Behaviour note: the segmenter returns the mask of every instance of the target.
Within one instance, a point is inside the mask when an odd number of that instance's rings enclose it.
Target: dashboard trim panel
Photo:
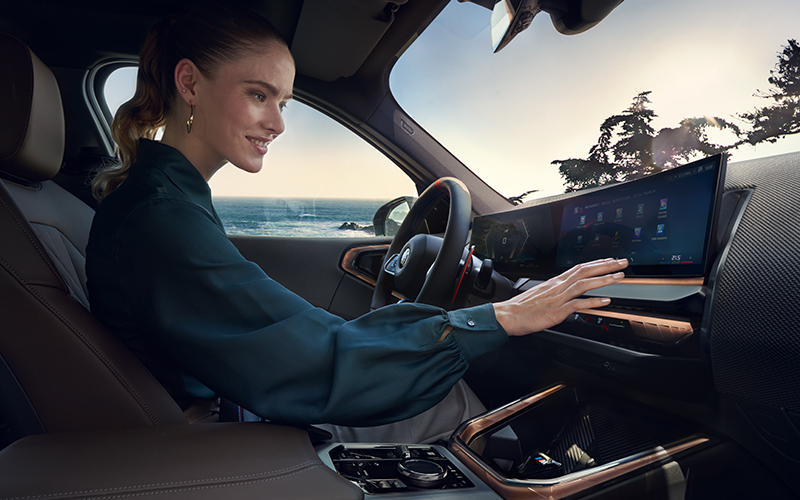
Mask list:
[[[352,247],[345,252],[341,260],[341,267],[346,273],[374,287],[376,284],[376,279],[360,270],[356,264],[359,256],[364,252],[382,251],[386,252],[389,248],[389,244],[382,244],[380,245],[372,245]],[[399,300],[405,299],[405,296],[393,290],[392,295]]]

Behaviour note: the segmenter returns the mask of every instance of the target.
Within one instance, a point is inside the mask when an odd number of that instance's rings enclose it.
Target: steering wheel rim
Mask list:
[[[460,180],[450,177],[444,177],[437,180],[426,189],[412,206],[397,232],[382,263],[371,302],[371,309],[377,309],[387,304],[395,284],[394,276],[385,270],[392,260],[399,261],[401,249],[415,236],[419,224],[432,209],[440,199],[446,196],[450,197],[448,220],[441,246],[435,259],[427,273],[422,287],[414,302],[446,307],[459,269],[459,262],[463,252],[470,226],[472,213],[471,197],[467,188]]]

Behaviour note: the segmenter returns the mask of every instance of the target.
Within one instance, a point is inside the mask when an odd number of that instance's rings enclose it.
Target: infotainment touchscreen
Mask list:
[[[492,259],[496,270],[520,276],[543,277],[555,275],[578,263],[609,257],[629,259],[630,263],[626,274],[633,276],[703,276],[707,269],[713,225],[721,194],[725,163],[721,154],[636,180],[618,184],[550,202],[477,218],[473,222],[472,242],[477,256]]]

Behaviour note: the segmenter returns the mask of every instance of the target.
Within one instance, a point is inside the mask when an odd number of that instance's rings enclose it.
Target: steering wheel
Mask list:
[[[445,307],[450,301],[471,221],[471,197],[465,185],[455,178],[443,177],[431,184],[414,203],[398,230],[383,261],[372,298],[371,309],[378,309],[386,304],[394,288],[407,297],[416,297],[415,302]],[[448,220],[443,239],[425,234],[416,234],[419,225],[438,201],[448,195],[450,199]]]

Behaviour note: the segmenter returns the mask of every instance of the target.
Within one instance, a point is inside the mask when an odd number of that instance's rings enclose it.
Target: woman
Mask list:
[[[217,7],[203,7],[157,24],[143,45],[135,97],[119,109],[112,128],[122,165],[98,175],[93,188],[102,201],[93,222],[87,253],[88,286],[93,313],[137,355],[183,408],[224,397],[271,421],[299,424],[331,423],[357,427],[387,424],[418,415],[445,398],[474,358],[505,343],[509,335],[527,335],[561,322],[573,311],[606,305],[609,299],[579,299],[584,292],[620,280],[627,261],[603,261],[581,266],[509,301],[449,312],[428,305],[394,304],[349,322],[314,307],[267,277],[256,265],[245,260],[227,238],[212,204],[207,182],[226,161],[248,172],[258,172],[269,145],[285,128],[280,112],[292,95],[294,64],[285,42],[266,21],[253,14]],[[429,422],[441,420],[438,408],[450,415],[433,430],[425,424],[390,425],[379,440],[420,442],[440,437],[481,408],[468,405],[469,395],[461,386],[442,404],[427,413]],[[160,127],[165,129],[160,143],[153,140]],[[427,427],[407,434],[407,427]]]

